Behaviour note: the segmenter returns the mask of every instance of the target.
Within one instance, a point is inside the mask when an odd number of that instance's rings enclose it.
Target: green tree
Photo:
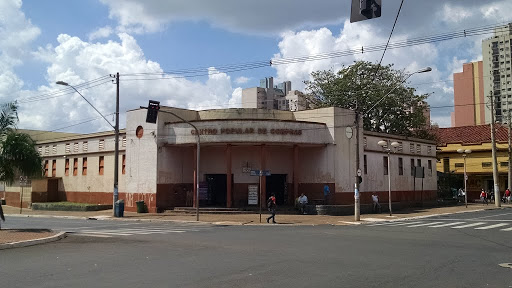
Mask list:
[[[426,108],[425,101],[429,94],[415,95],[415,88],[407,87],[405,80],[409,75],[403,71],[393,69],[391,65],[383,66],[364,61],[359,61],[354,64],[343,68],[337,72],[330,70],[312,72],[313,81],[305,81],[307,93],[315,105],[319,107],[329,107],[334,106],[359,111],[363,114],[363,125],[365,130],[408,136],[412,136],[424,138],[433,138],[432,134],[428,132],[424,113]],[[392,92],[387,98],[381,98],[392,90]],[[374,108],[370,110],[374,103],[378,103]]]
[[[18,115],[17,113],[18,107],[16,103],[10,103],[0,106],[0,181],[4,181],[9,184],[13,183],[16,176],[22,175],[26,176],[37,177],[41,176],[42,168],[42,160],[35,147],[35,141],[27,134],[16,132],[16,125],[18,122]]]

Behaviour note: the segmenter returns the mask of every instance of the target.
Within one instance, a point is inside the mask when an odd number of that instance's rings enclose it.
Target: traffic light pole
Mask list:
[[[115,144],[114,167],[114,180],[113,203],[113,212],[115,217],[115,204],[118,200],[119,196],[118,188],[119,168],[119,72],[117,72],[116,77],[116,104],[115,127]]]

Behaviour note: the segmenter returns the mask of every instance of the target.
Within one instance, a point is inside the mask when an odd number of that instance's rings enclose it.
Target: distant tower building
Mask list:
[[[270,109],[281,110],[298,111],[308,109],[305,97],[303,93],[296,90],[292,90],[291,81],[286,81],[274,86],[273,77],[268,77],[260,80],[260,87],[247,88],[242,90],[242,108],[249,108]]]
[[[484,88],[483,67],[484,65],[482,61],[467,63],[463,65],[463,72],[453,74],[454,86],[454,111],[451,115],[451,126],[454,127],[481,125],[485,124],[485,106],[486,100],[484,96]]]
[[[511,60],[512,42],[512,22],[506,25],[496,28],[493,37],[483,40],[482,45],[484,88],[485,103],[489,103],[488,98],[492,93],[495,99],[495,107],[496,121],[501,122],[507,122],[507,114],[512,108]],[[490,105],[485,105],[485,122],[489,123],[491,120]]]

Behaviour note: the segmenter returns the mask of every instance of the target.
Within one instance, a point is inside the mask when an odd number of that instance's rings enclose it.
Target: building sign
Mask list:
[[[258,205],[258,185],[248,185],[248,205]]]
[[[243,128],[227,128],[222,128],[218,129],[216,128],[198,129],[200,135],[230,135],[234,134],[241,135],[245,134],[274,135],[290,135],[297,136],[302,135],[302,129],[278,129],[256,128],[251,127]],[[191,132],[192,135],[197,135],[196,129],[192,129]]]

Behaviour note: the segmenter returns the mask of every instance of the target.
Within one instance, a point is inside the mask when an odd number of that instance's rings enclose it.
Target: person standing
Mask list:
[[[326,184],[325,183],[323,191],[324,193],[324,205],[327,205],[329,202],[330,190],[328,185]]]
[[[379,203],[379,199],[378,196],[376,192],[373,192],[372,196],[373,206],[373,212],[376,213],[376,212],[380,213],[381,209],[381,207]]]
[[[0,204],[0,219],[5,222],[5,218],[3,213],[3,209],[1,203]],[[1,220],[0,222],[0,230],[1,228]]]
[[[505,198],[507,203],[509,204],[511,200],[511,193],[510,189],[507,188],[505,192]]]
[[[273,192],[267,201],[267,205],[268,209],[271,213],[271,217],[270,215],[267,219],[267,223],[269,223],[269,220],[272,219],[272,223],[276,223],[275,219],[276,209],[276,200],[275,195]]]
[[[306,205],[308,204],[308,200],[307,196],[303,193],[302,193],[298,200],[299,204],[299,209],[301,213],[305,215],[306,213]]]
[[[488,206],[488,202],[486,197],[486,193],[483,188],[480,195],[480,198],[482,202],[482,204],[486,203]]]

